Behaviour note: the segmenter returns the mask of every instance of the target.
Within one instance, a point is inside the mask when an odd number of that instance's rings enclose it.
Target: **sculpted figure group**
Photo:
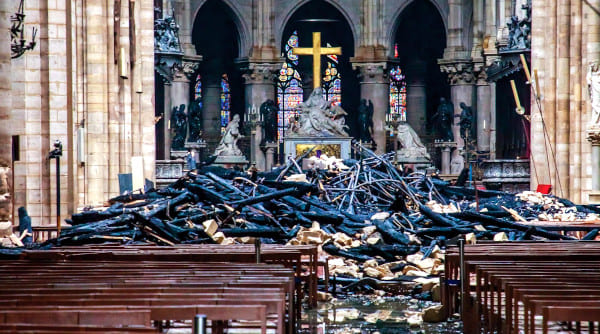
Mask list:
[[[343,117],[347,113],[339,106],[333,106],[323,97],[322,88],[315,88],[308,100],[300,104],[300,114],[297,123],[291,122],[290,128],[291,136],[342,136],[347,137],[347,135],[345,121]]]

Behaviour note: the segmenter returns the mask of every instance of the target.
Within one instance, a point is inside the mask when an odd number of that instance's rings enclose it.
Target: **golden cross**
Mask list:
[[[321,55],[341,55],[342,53],[341,47],[321,47],[321,32],[313,32],[313,43],[312,47],[295,47],[292,52],[297,55],[313,55],[313,88],[321,87]]]

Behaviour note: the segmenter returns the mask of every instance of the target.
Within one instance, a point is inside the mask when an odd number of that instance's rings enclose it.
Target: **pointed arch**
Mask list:
[[[349,26],[352,33],[352,37],[354,48],[359,44],[357,27],[359,27],[359,18],[353,19],[348,10],[343,6],[339,2],[330,0],[326,0],[322,1],[334,7],[344,18]],[[289,3],[294,5],[292,7],[285,10],[285,15],[281,21],[281,27],[285,27],[289,25],[290,20],[294,15],[300,8],[315,0],[301,0],[299,1],[289,1]],[[276,37],[276,45],[280,48],[287,36],[284,36],[284,29],[278,29]],[[279,52],[283,52],[283,50],[279,50]],[[352,50],[353,54],[356,50]]]
[[[408,8],[413,2],[418,1],[426,1],[430,3],[437,9],[437,13],[442,21],[444,26],[444,31],[447,38],[448,34],[448,20],[449,10],[447,1],[441,0],[407,0],[409,1],[399,2],[398,6],[393,13],[389,22],[387,31],[386,32],[386,39],[387,43],[386,45],[390,46],[394,45],[395,36],[399,26],[400,22],[400,18],[406,8]],[[394,49],[390,47],[390,56],[393,56]]]
[[[250,23],[242,13],[244,12],[239,8],[239,4],[237,1],[227,0],[190,0],[192,10],[190,14],[191,16],[191,24],[190,31],[195,26],[198,15],[204,5],[209,1],[219,1],[226,7],[232,21],[235,23],[239,36],[237,43],[238,53],[237,57],[242,57],[246,56],[250,49],[251,43],[251,28],[250,30],[251,20]]]

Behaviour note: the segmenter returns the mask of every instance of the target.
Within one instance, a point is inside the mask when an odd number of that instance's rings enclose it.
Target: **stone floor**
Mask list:
[[[424,323],[415,319],[420,318],[415,315],[424,308],[436,304],[431,302],[417,300],[406,296],[388,297],[376,297],[357,296],[343,299],[334,299],[328,302],[321,302],[315,310],[304,310],[300,328],[298,333],[336,334],[349,333],[386,333],[427,334],[432,333],[455,334],[462,333],[462,322],[454,320],[438,323]],[[176,323],[174,328],[169,329],[166,333],[173,334],[191,333],[190,323]],[[230,329],[228,333],[260,333],[260,330]],[[274,328],[267,333],[275,333]]]

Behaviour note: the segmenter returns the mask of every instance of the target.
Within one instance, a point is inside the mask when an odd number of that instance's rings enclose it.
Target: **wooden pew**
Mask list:
[[[527,291],[524,287],[533,282],[540,284],[546,279],[561,282],[555,286],[547,286],[548,294],[571,283],[582,284],[597,275],[600,261],[600,243],[590,242],[541,242],[537,243],[527,242],[487,243],[483,245],[466,245],[465,250],[465,273],[469,280],[465,297],[462,302],[462,314],[466,333],[474,333],[482,329],[487,332],[496,331],[507,333],[514,331],[518,328],[519,304],[528,298]],[[443,289],[443,301],[451,313],[454,309],[453,296],[457,294],[448,285],[448,281],[457,281],[460,276],[459,269],[459,255],[456,247],[450,247],[446,256],[446,279]],[[536,315],[543,311],[543,301],[537,301],[538,307],[533,310]],[[476,280],[474,286],[470,283],[474,275]],[[529,312],[532,307],[527,304],[525,312]]]
[[[507,243],[487,243],[483,245],[466,245],[465,250],[465,270],[470,279],[474,274],[474,261],[487,261],[491,264],[497,261],[528,261],[532,262],[555,261],[567,262],[580,260],[587,261],[600,260],[600,243],[590,242],[542,242],[538,243],[526,242]],[[450,313],[455,310],[453,301],[456,291],[451,291],[447,281],[457,281],[459,277],[459,259],[457,248],[451,246],[448,250],[446,257],[446,280],[443,286],[443,301]],[[467,284],[467,294],[462,302],[462,312],[465,325],[465,332],[473,332],[477,330],[468,326],[479,327],[481,315],[476,308],[493,306],[492,310],[498,310],[498,303],[492,304],[473,305],[476,298],[471,298],[473,290],[471,284]],[[482,290],[491,293],[498,291],[504,294],[504,287],[478,286]],[[502,315],[502,310],[494,314]],[[487,318],[487,322],[494,319]]]
[[[275,265],[275,270],[264,270],[269,266],[258,264],[256,270],[241,270],[250,264],[206,263],[194,261],[182,262],[162,260],[152,262],[124,261],[77,261],[55,262],[51,260],[53,255],[42,260],[17,261],[0,269],[0,280],[12,281],[16,277],[29,289],[38,289],[38,299],[48,298],[54,302],[81,303],[88,309],[97,308],[99,303],[120,306],[127,305],[151,310],[153,320],[162,314],[174,317],[169,319],[186,319],[180,316],[194,316],[188,306],[196,306],[193,310],[200,311],[194,303],[198,303],[201,293],[197,293],[186,300],[184,295],[173,294],[174,289],[183,287],[189,295],[191,288],[212,288],[235,289],[236,294],[214,294],[199,301],[203,303],[213,299],[217,300],[201,310],[206,314],[218,310],[214,317],[229,315],[228,319],[212,319],[216,320],[260,320],[262,333],[266,330],[266,311],[277,313],[277,333],[283,332],[284,313],[286,301],[292,301],[284,293],[291,297],[294,290],[294,280],[291,272]],[[119,294],[126,292],[134,293],[133,287],[148,289],[160,289],[160,293],[155,292],[154,298],[135,298],[111,299],[110,289],[120,289]],[[99,293],[98,289],[104,289],[105,297],[90,299],[88,295],[77,296],[72,290],[77,288],[80,294],[88,288],[96,289],[95,294]],[[268,288],[271,292],[242,294],[242,288],[253,289]],[[293,330],[293,312],[292,303],[288,303],[289,332]],[[49,295],[55,287],[67,296]],[[241,311],[253,315],[246,319],[239,319]],[[0,295],[11,296],[10,290],[1,290]],[[29,297],[14,295],[22,302]],[[19,308],[35,307],[20,303]],[[138,297],[149,291],[139,291]],[[85,297],[78,301],[75,297]],[[43,297],[44,293],[51,297]],[[94,301],[102,300],[94,305]],[[138,257],[147,255],[142,253]]]
[[[41,311],[37,310],[24,310],[20,309],[14,310],[0,309],[0,323],[7,324],[27,323],[36,324],[78,325],[108,325],[118,323],[121,327],[136,326],[148,326],[151,322],[151,312],[143,309],[133,310],[45,310]]]

